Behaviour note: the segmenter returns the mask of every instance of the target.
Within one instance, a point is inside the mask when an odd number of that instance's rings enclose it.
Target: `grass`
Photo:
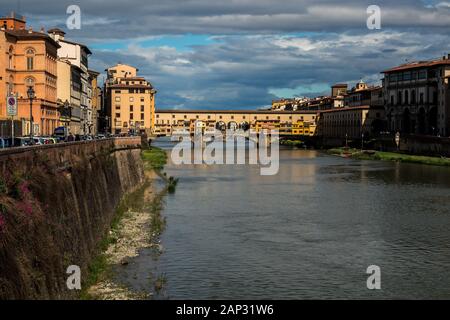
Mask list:
[[[281,145],[295,147],[302,147],[304,146],[304,142],[299,140],[281,140],[280,143]]]
[[[336,148],[332,149],[328,149],[328,153],[341,156],[346,156],[350,157],[354,159],[363,160],[375,160],[392,161],[408,163],[412,163],[429,165],[442,166],[450,166],[450,158],[440,157],[436,157],[413,155],[392,152],[370,151],[362,151],[358,149],[350,148]]]
[[[111,276],[111,266],[108,261],[108,256],[104,253],[109,246],[117,241],[116,235],[119,224],[123,217],[130,211],[141,211],[145,208],[144,197],[145,190],[149,187],[150,181],[146,181],[141,187],[135,191],[124,196],[115,210],[115,214],[111,225],[110,232],[103,238],[99,246],[100,253],[93,260],[89,266],[88,275],[87,279],[83,284],[83,288],[80,297],[82,299],[93,299],[88,292],[89,288],[103,279]],[[168,180],[165,173],[160,173],[167,161],[167,155],[164,150],[156,147],[150,147],[142,151],[141,156],[144,163],[145,170],[154,170],[167,181],[167,188],[169,192],[174,192],[178,180],[171,177]],[[153,216],[151,229],[151,233],[157,237],[161,234],[165,227],[166,222],[160,213],[162,206],[162,195],[156,198],[150,205],[150,212]],[[162,286],[165,281],[159,281]]]
[[[155,147],[150,147],[147,149],[143,150],[141,156],[144,163],[146,169],[151,169],[159,171],[163,169],[164,166],[167,162],[167,155],[165,151],[159,148]]]

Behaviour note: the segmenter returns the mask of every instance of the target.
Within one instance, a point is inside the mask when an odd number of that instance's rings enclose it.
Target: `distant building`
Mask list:
[[[383,87],[384,93],[384,101],[389,130],[394,132],[435,135],[450,136],[450,92],[449,88],[450,68],[450,54],[440,59],[407,63],[384,71]]]
[[[331,95],[332,97],[345,96],[347,93],[348,85],[346,84],[336,84],[331,87],[332,89]]]
[[[216,129],[221,130],[230,129],[232,130],[241,129],[245,131],[249,129],[259,132],[264,129],[278,130],[280,134],[291,134],[313,136],[316,132],[317,111],[293,111],[249,110],[156,110],[155,130],[155,134],[162,135],[170,135],[174,132],[194,132],[194,126],[200,122],[203,130],[211,132]]]
[[[355,87],[349,90],[345,96],[344,101],[345,106],[353,107],[362,106],[371,106],[378,107],[383,106],[383,91],[381,86],[369,86],[361,80]]]
[[[109,121],[110,127],[112,133],[126,133],[131,132],[151,134],[154,127],[155,99],[156,90],[153,88],[152,84],[142,77],[138,76],[138,69],[128,65],[122,64],[117,65],[107,69],[107,77],[104,90],[105,96],[105,115]]]
[[[59,111],[57,105],[57,50],[61,47],[42,30],[38,32],[26,28],[26,21],[24,17],[13,13],[9,16],[0,18],[0,103],[0,122],[10,121],[7,116],[6,109],[6,95],[18,95],[18,114],[15,119],[20,123],[20,132],[15,131],[15,135],[29,135],[31,130],[30,121],[30,101],[27,94],[28,87],[32,87],[35,92],[35,98],[32,105],[33,123],[33,135],[51,135],[59,123]]]
[[[367,106],[347,107],[330,110],[324,110],[320,112],[318,126],[318,135],[322,136],[325,139],[334,140],[336,146],[343,145],[345,139],[355,140],[362,139],[362,135],[364,134],[365,138],[378,134],[384,130],[384,109],[382,106],[378,107],[373,107],[366,105]]]
[[[100,73],[93,70],[89,70],[89,79],[91,84],[92,92],[91,98],[92,116],[92,132],[93,134],[97,134],[99,129],[99,116],[101,111],[102,95],[102,91],[100,87],[98,85],[98,77]]]
[[[75,120],[74,122],[74,128],[71,127],[71,132],[75,134],[84,134],[82,135],[92,134],[93,127],[92,116],[92,107],[91,103],[92,91],[91,83],[89,79],[90,76],[88,70],[88,57],[91,53],[88,47],[82,44],[70,41],[65,38],[65,32],[57,28],[48,30],[49,36],[60,45],[58,52],[58,57],[59,59],[70,63],[76,69],[72,69],[73,76],[70,81],[76,93],[80,89],[79,105],[76,97],[72,102],[71,109],[75,117],[80,116],[80,126],[79,131]],[[59,82],[63,85],[68,85],[68,82],[63,83]]]

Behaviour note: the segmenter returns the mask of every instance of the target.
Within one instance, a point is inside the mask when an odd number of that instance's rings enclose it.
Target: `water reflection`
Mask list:
[[[167,229],[162,237],[164,252],[156,262],[146,250],[125,272],[137,276],[132,285],[142,285],[138,278],[153,268],[167,276],[167,297],[192,299],[243,298],[251,299],[270,298],[290,299],[311,298],[450,298],[450,192],[450,168],[386,162],[357,161],[329,156],[315,151],[295,150],[280,150],[280,170],[277,176],[260,176],[258,166],[245,165],[237,166],[167,166],[168,174],[181,178],[176,193],[166,198]],[[380,265],[382,272],[382,291],[370,291],[366,289],[366,267],[373,264]]]

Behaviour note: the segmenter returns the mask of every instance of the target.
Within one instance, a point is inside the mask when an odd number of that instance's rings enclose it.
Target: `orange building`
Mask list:
[[[9,17],[0,18],[0,70],[0,120],[8,120],[6,109],[6,97],[11,94],[18,94],[18,115],[14,118],[21,122],[22,132],[16,132],[16,135],[28,135],[30,131],[30,101],[27,94],[28,87],[33,87],[35,94],[32,107],[34,135],[52,135],[54,130],[59,124],[59,114],[56,101],[57,59],[57,50],[60,46],[43,31],[37,32],[30,29],[26,30],[25,18],[13,14]]]

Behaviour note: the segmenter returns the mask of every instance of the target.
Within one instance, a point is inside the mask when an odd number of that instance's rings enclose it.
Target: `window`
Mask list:
[[[120,118],[120,113],[116,113],[115,116],[116,118]]]
[[[144,113],[141,113],[141,120],[144,120]],[[168,119],[168,121],[169,121],[169,120]]]
[[[403,75],[403,80],[406,81],[412,80],[411,79],[411,72],[404,72]]]
[[[120,104],[116,104],[115,107],[116,110],[120,110],[121,106]]]
[[[416,102],[416,91],[414,90],[412,90],[411,95],[411,104],[415,104]]]
[[[397,105],[400,105],[402,102],[402,92],[400,91],[399,90],[398,95]]]
[[[130,120],[133,120],[134,116],[133,117],[133,113],[130,113]]]
[[[144,104],[143,106],[142,104],[141,106],[140,109],[141,107],[141,112],[144,112],[145,108]]]
[[[144,102],[144,98],[142,96],[140,99],[141,102]]]
[[[130,112],[133,112],[133,107],[134,109],[133,105],[130,105]]]
[[[422,104],[424,103],[424,93],[422,93],[424,92],[420,93],[419,101],[421,105]]]
[[[115,90],[116,95],[117,94],[120,94],[121,92],[121,90]]]
[[[8,94],[12,94],[14,91],[14,80],[12,75],[11,77],[10,75],[9,80],[7,87],[7,92]]]
[[[119,97],[115,97],[115,101],[118,102],[122,101],[121,100],[121,98]]]
[[[427,75],[426,70],[421,70],[420,72],[419,70],[418,79],[426,79],[427,77]]]
[[[33,49],[29,49],[27,50],[26,51],[27,69],[28,70],[33,70],[34,68],[34,59],[35,51]]]
[[[9,50],[8,67],[9,69],[13,69],[14,68],[13,65],[13,49],[11,46]]]
[[[409,104],[409,93],[406,89],[405,94],[405,98],[404,96],[405,104]]]

